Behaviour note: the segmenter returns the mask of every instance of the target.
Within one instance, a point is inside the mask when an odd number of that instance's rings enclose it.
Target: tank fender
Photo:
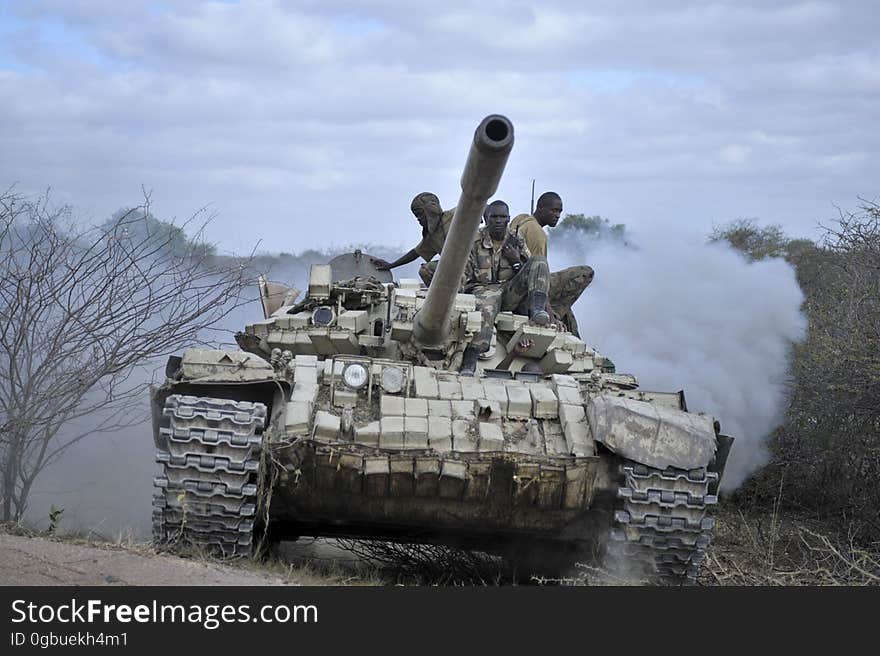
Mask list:
[[[230,350],[191,348],[184,352],[180,366],[179,375],[182,380],[205,382],[236,382],[261,381],[273,378],[274,370],[271,364],[257,355],[238,350]]]
[[[688,470],[707,467],[714,457],[716,448],[716,437],[713,418],[709,415],[690,413],[669,407],[619,396],[605,395],[591,396],[587,403],[587,417],[595,440],[602,443],[613,452],[623,457],[654,468],[663,469],[670,467]]]
[[[284,400],[290,393],[290,384],[283,378],[279,378],[271,364],[259,356],[239,350],[192,348],[185,351],[182,357],[171,356],[166,366],[166,380],[162,386],[150,385],[151,417],[154,443],[159,450],[168,449],[160,427],[164,424],[163,409],[166,398],[172,394],[178,394],[264,403],[268,407],[273,409],[270,422],[277,421],[284,408]]]

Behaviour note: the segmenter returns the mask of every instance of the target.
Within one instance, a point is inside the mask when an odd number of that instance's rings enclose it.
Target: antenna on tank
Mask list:
[[[534,214],[535,190],[535,179],[533,179],[532,182],[531,192],[530,213],[532,215]]]

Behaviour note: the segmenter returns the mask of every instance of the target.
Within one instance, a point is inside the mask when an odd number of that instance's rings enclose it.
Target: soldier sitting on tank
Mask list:
[[[372,260],[379,270],[389,270],[409,263],[421,256],[425,261],[419,269],[419,275],[426,286],[429,286],[437,266],[438,262],[431,259],[441,253],[454,213],[454,209],[444,211],[441,207],[438,197],[430,192],[423,192],[414,197],[410,209],[422,227],[422,239],[420,243],[398,259],[391,263],[378,258]]]
[[[479,355],[489,350],[496,316],[499,311],[514,309],[527,301],[529,318],[538,325],[548,325],[550,318],[547,308],[549,276],[546,257],[532,255],[522,239],[508,232],[509,208],[504,201],[493,201],[484,212],[485,226],[481,228],[474,243],[465,269],[463,291],[476,295],[476,305],[482,316],[481,329],[464,351],[460,374],[473,376]]]
[[[572,309],[573,305],[593,279],[594,271],[590,266],[582,265],[567,268],[550,274],[549,289],[549,298],[551,317],[579,338],[577,322]],[[533,215],[525,214],[518,215],[510,222],[509,230],[524,240],[532,254],[547,257],[547,247],[548,239],[544,227],[555,227],[558,223],[563,210],[562,199],[557,192],[547,191],[539,197]]]

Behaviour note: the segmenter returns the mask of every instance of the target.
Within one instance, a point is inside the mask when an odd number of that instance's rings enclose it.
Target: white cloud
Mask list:
[[[414,192],[434,188],[448,206],[456,202],[458,177],[474,126],[485,113],[501,111],[515,120],[517,143],[499,194],[522,208],[532,178],[561,192],[570,211],[610,212],[614,220],[638,223],[650,215],[693,225],[751,215],[809,232],[835,202],[843,206],[873,192],[879,139],[873,127],[880,94],[878,51],[870,46],[869,5],[807,2],[670,3],[570,2],[531,3],[490,1],[471,5],[376,3],[245,0],[239,3],[170,1],[102,2],[41,0],[11,3],[17,22],[8,29],[4,57],[24,65],[0,72],[1,178],[38,189],[50,184],[75,204],[105,215],[136,197],[142,184],[154,189],[154,199],[179,217],[209,201],[221,212],[211,236],[229,248],[247,249],[258,237],[288,251],[319,245],[326,239],[413,241],[418,237],[407,208]],[[279,226],[299,225],[297,231],[278,235]]]
[[[732,144],[722,147],[719,154],[722,161],[737,165],[747,163],[752,150],[748,147],[741,144]]]

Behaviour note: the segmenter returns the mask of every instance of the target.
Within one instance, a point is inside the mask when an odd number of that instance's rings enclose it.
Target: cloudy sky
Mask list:
[[[456,203],[460,171],[474,127],[486,113],[505,113],[515,123],[516,143],[499,195],[517,212],[528,208],[531,179],[562,194],[566,211],[599,214],[631,226],[668,225],[705,233],[714,225],[743,216],[781,224],[793,234],[816,236],[817,223],[880,193],[876,172],[880,147],[880,59],[873,2],[725,1],[455,2],[241,0],[237,2],[158,0],[0,0],[0,187],[13,183],[28,193],[51,185],[56,200],[73,204],[82,215],[98,219],[138,201],[141,185],[152,190],[156,214],[181,219],[208,203],[219,213],[208,234],[225,250],[286,250],[369,241],[410,246],[419,234],[407,207],[416,191],[435,190],[446,207]]]

